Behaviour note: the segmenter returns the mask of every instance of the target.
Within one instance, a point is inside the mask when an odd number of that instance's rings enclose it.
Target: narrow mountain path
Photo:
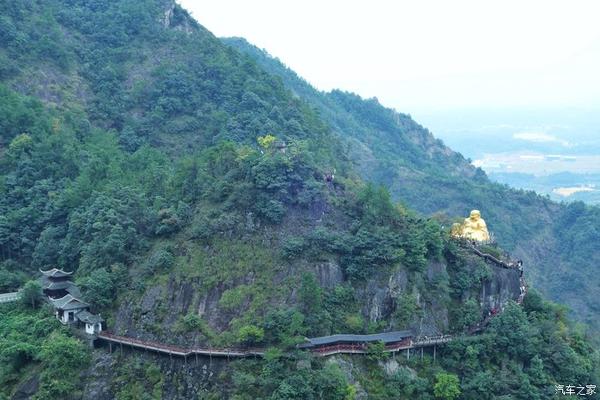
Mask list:
[[[108,343],[112,352],[112,345],[123,346],[166,354],[173,356],[180,356],[185,358],[197,355],[233,358],[262,357],[265,352],[265,348],[227,348],[193,347],[187,348],[151,341],[116,335],[107,331],[98,333],[97,338]],[[451,341],[456,338],[447,334],[430,337],[408,337],[400,341],[385,345],[382,351],[395,353],[400,351],[441,345]],[[354,343],[333,343],[323,346],[319,346],[306,349],[319,356],[329,356],[337,354],[370,354],[369,342],[359,340]],[[481,252],[476,246],[470,243],[466,243],[466,247],[474,253],[495,265],[502,268],[522,271],[522,265],[518,262],[504,262],[489,254]],[[490,313],[478,324],[469,330],[468,335],[474,335],[483,330],[496,314]],[[520,294],[516,303],[521,304],[527,292],[527,286],[521,272],[520,277]],[[359,337],[368,335],[355,335]]]
[[[265,348],[227,348],[205,347],[184,347],[153,341],[146,340],[125,336],[117,335],[108,331],[103,331],[89,337],[92,339],[107,342],[112,353],[113,345],[122,349],[123,345],[140,350],[156,352],[185,358],[195,356],[221,357],[232,358],[261,357],[265,354]],[[336,354],[369,354],[372,350],[368,347],[372,340],[365,339],[370,335],[349,335],[357,338],[350,343],[331,341],[325,345],[309,347],[300,346],[318,356],[328,356]],[[407,350],[409,355],[411,349],[429,347],[433,346],[435,355],[435,346],[447,343],[457,338],[450,335],[440,335],[431,337],[406,335],[403,339],[387,343],[381,351],[394,353],[400,351]],[[479,250],[474,244],[467,242],[461,243],[478,256],[501,268],[518,270],[520,274],[520,294],[516,303],[521,304],[527,292],[527,285],[523,277],[521,262],[504,262],[493,256]],[[468,331],[468,336],[482,331],[496,314],[490,313],[479,323]],[[0,294],[0,303],[16,302],[20,297],[20,291],[16,292]],[[323,338],[307,339],[310,341]],[[377,335],[390,334],[387,332]],[[345,336],[343,334],[333,336]]]
[[[108,343],[111,349],[113,344],[117,346],[126,345],[134,348],[156,352],[172,356],[191,357],[196,355],[216,357],[236,358],[261,357],[265,354],[265,348],[225,348],[195,347],[187,348],[151,341],[116,335],[107,331],[103,331],[96,335],[98,339]],[[383,352],[398,352],[404,350],[433,346],[447,343],[454,338],[450,335],[438,335],[440,336],[428,337],[408,338],[400,342],[386,345]],[[367,354],[371,352],[367,342],[350,344],[344,343],[312,348],[307,350],[319,356],[328,356],[336,354]]]

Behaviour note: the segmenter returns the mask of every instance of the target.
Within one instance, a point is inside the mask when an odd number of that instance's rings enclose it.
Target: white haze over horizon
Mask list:
[[[219,37],[240,36],[278,58],[317,88],[323,90],[337,88],[355,92],[364,97],[377,97],[382,104],[407,113],[431,113],[456,109],[554,109],[559,110],[600,108],[600,25],[600,1],[572,1],[506,0],[498,3],[478,0],[438,1],[314,1],[292,2],[270,0],[234,1],[178,0],[199,22]]]

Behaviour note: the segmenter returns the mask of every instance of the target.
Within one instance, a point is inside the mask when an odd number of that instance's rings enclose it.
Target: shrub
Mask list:
[[[162,271],[166,270],[170,268],[174,265],[175,258],[172,252],[169,248],[163,248],[156,251],[152,254],[148,260],[145,265],[145,271],[150,274],[154,273],[158,271]]]
[[[453,400],[457,398],[461,393],[459,384],[459,380],[457,376],[453,374],[445,373],[439,373],[435,375],[436,384],[435,382],[434,387],[434,393],[435,397],[440,399],[447,400]]]
[[[188,314],[183,317],[180,321],[180,326],[184,328],[187,332],[194,331],[203,331],[203,329],[206,325],[206,322],[199,316],[195,314]]]
[[[249,292],[249,287],[245,285],[240,285],[240,286],[227,290],[223,293],[219,301],[219,305],[226,310],[231,311],[241,306],[241,305],[248,296]]]
[[[264,338],[264,330],[261,328],[254,325],[245,325],[240,328],[238,332],[238,342],[246,344],[254,344],[262,342]]]
[[[376,341],[378,342],[369,343],[367,346],[367,359],[374,361],[378,361],[383,360],[389,356],[389,354],[385,352],[385,345],[383,341]]]
[[[21,303],[32,308],[36,308],[42,300],[42,289],[40,284],[36,281],[33,280],[26,283],[21,292]]]

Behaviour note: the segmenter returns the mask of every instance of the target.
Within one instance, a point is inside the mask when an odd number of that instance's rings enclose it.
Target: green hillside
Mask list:
[[[268,72],[280,77],[285,86],[319,113],[341,140],[349,145],[349,153],[362,177],[388,187],[394,199],[426,215],[443,214],[450,218],[466,215],[472,209],[481,209],[498,242],[529,264],[528,278],[549,298],[569,306],[575,317],[600,331],[597,314],[600,309],[600,276],[597,272],[600,261],[600,208],[585,206],[581,203],[563,205],[552,202],[546,197],[491,182],[482,170],[473,168],[459,153],[454,152],[408,116],[382,106],[374,99],[362,99],[357,95],[337,90],[327,93],[316,90],[277,59],[240,38],[227,38],[223,42],[251,56]]]
[[[354,143],[339,135],[339,127],[248,56],[224,45],[171,0],[36,1],[11,0],[0,3],[0,293],[25,288],[21,302],[0,304],[0,399],[374,399],[493,398],[542,399],[554,395],[554,384],[592,384],[600,377],[600,359],[583,327],[571,323],[563,307],[546,301],[533,288],[519,305],[519,272],[492,266],[449,237],[448,224],[457,213],[428,218],[393,200],[387,189],[359,176],[366,173]],[[141,351],[93,349],[77,338],[82,332],[64,327],[52,316],[53,309],[38,296],[38,270],[56,266],[75,273],[75,281],[94,312],[104,316],[108,330],[124,336],[173,345],[267,349],[263,358],[182,360]],[[391,357],[375,342],[364,356],[320,357],[295,347],[307,337],[344,333],[364,334],[407,329],[421,336],[451,333],[456,340],[422,357]],[[416,134],[396,140],[403,160],[388,160],[416,172],[410,184],[431,192],[424,170],[453,186],[442,174],[452,170],[476,196],[484,196],[485,177],[433,139]],[[356,116],[355,127],[377,115],[370,128],[374,144],[379,130],[413,125],[410,119],[342,92],[332,95],[339,107]],[[576,228],[590,210],[572,209],[562,224]],[[478,335],[472,333],[484,317],[503,308]],[[484,249],[502,258],[503,249],[492,246]],[[494,186],[501,195],[526,196]],[[423,151],[431,151],[430,158],[413,157]],[[516,218],[508,216],[501,226],[508,227]],[[528,194],[535,211],[537,198]],[[490,224],[497,222],[490,208]]]

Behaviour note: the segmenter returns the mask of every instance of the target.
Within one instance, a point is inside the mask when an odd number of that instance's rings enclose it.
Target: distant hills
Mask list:
[[[527,188],[532,189],[539,193],[546,194],[553,200],[558,202],[565,201],[569,202],[576,201],[582,201],[588,204],[595,205],[600,205],[600,174],[577,174],[566,172],[559,173],[542,176],[515,172],[511,173],[501,172],[495,172],[488,174],[490,178],[498,182],[504,183],[516,188]]]
[[[459,110],[454,112],[432,111],[419,113],[419,119],[455,149],[459,149],[462,153],[487,172],[492,180],[518,188],[533,190],[556,201],[583,201],[589,204],[597,204],[600,199],[600,118],[598,109],[541,109]]]
[[[375,99],[362,99],[357,95],[336,90],[328,93],[316,90],[276,58],[239,38],[225,38],[224,42],[251,57],[266,70],[279,77],[287,88],[321,114],[337,134],[346,142],[362,176],[387,186],[395,198],[425,214],[442,213],[451,218],[464,215],[472,208],[480,209],[500,243],[526,262],[530,280],[549,297],[571,307],[576,317],[600,330],[597,314],[600,309],[598,264],[600,266],[600,207],[587,207],[582,204],[561,205],[533,192],[516,189],[491,181],[481,169],[476,169],[461,155],[451,150],[409,116],[384,107]],[[476,147],[479,136],[472,132],[474,139],[469,139]]]

